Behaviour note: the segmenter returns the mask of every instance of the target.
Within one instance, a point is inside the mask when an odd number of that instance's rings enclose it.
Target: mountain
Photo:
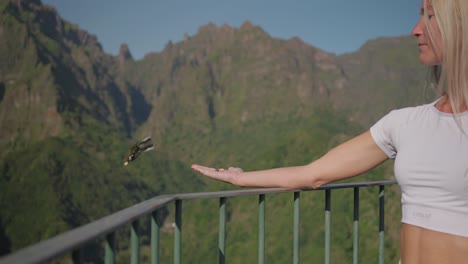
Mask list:
[[[165,191],[175,190],[172,186],[179,185],[177,189],[183,189],[192,183],[200,187],[196,180],[180,182],[171,178],[172,174],[190,171],[178,161],[167,160],[164,155],[147,157],[146,164],[136,168],[122,169],[122,161],[133,140],[129,135],[148,118],[151,107],[140,92],[118,76],[122,60],[104,53],[96,37],[63,20],[52,7],[42,5],[40,1],[2,1],[0,7],[0,128],[0,144],[2,148],[0,164],[0,229],[6,238],[0,244],[8,246],[0,251],[5,252],[17,249],[80,225]],[[159,175],[159,179],[154,178],[149,172]]]
[[[286,40],[274,38],[258,26],[246,21],[240,28],[208,24],[200,27],[197,33],[178,43],[168,42],[163,52],[147,54],[142,60],[134,60],[129,47],[123,43],[117,56],[106,55],[95,36],[62,19],[55,9],[36,0],[2,0],[0,4],[0,145],[0,253],[5,254],[103,216],[158,194],[229,189],[233,187],[197,176],[189,168],[193,162],[217,167],[240,166],[248,170],[304,164],[320,156],[337,144],[369,128],[371,124],[393,108],[422,103],[432,99],[434,95],[425,85],[427,70],[418,63],[415,41],[407,36],[371,40],[356,52],[338,56],[323,51],[296,38]],[[231,256],[240,250],[245,252],[244,258],[233,258],[232,263],[255,261],[255,238],[246,239],[247,234],[255,234],[255,215],[247,213],[254,211],[256,202],[242,200],[229,207],[230,242],[227,249]],[[184,213],[188,219],[196,219],[183,231],[192,241],[201,236],[208,237],[197,244],[184,246],[185,254],[198,263],[215,257],[209,237],[218,235],[209,226],[216,226],[217,212],[207,209],[208,202],[193,202]],[[305,236],[301,245],[304,257],[313,260],[322,258],[319,252],[323,245],[323,224],[319,229],[308,224],[323,221],[317,210],[321,210],[323,198],[312,195],[303,213]],[[290,232],[282,227],[289,222],[285,196],[279,196],[267,204],[277,214],[271,217],[278,222],[272,225],[268,259],[284,259],[285,243],[274,243],[275,237],[288,237]],[[122,160],[131,144],[149,134],[156,143],[156,151],[147,153],[127,167],[122,167]],[[395,262],[398,250],[398,203],[387,208],[391,218],[387,223],[390,229],[386,259]],[[349,246],[342,244],[350,234],[346,224],[335,222],[338,231],[332,237],[340,246],[334,253],[336,260],[349,258]],[[362,256],[362,262],[372,261],[377,251],[372,238],[372,221],[362,225],[362,243],[370,248]],[[391,178],[391,163],[388,163],[355,181]],[[336,193],[333,208],[340,208],[338,216],[351,212],[349,198],[346,193]],[[369,193],[362,203],[366,216],[376,211],[376,204]],[[174,209],[166,208],[165,221],[170,221]],[[398,189],[391,188],[388,195],[397,199]],[[169,243],[170,233],[163,233],[164,243]],[[162,259],[170,259],[170,252],[162,251]],[[121,246],[121,258],[125,258],[125,246]]]
[[[16,144],[18,140],[34,141],[57,135],[66,130],[66,124],[81,126],[87,117],[106,124],[129,135],[132,130],[143,122],[150,110],[141,93],[117,76],[119,63],[117,59],[104,53],[96,37],[61,19],[52,7],[41,5],[40,1],[2,1],[2,39],[0,48],[2,60],[1,68],[2,98],[0,124],[5,129],[0,138],[1,144]],[[6,114],[14,109],[15,115]]]

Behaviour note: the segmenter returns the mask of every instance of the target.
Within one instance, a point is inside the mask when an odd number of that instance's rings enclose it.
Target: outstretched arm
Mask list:
[[[380,164],[388,158],[384,152],[379,148],[373,139],[369,131],[368,131],[346,142],[339,145],[331,150],[323,156],[309,164],[303,166],[287,167],[266,170],[247,172],[243,172],[239,169],[235,168],[231,168],[222,171],[197,165],[192,165],[193,169],[209,177],[239,186],[250,187],[283,187],[296,189],[297,188],[317,188],[325,184],[362,174]]]

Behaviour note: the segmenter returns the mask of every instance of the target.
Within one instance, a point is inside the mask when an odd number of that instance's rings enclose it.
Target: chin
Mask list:
[[[442,64],[438,61],[439,60],[425,58],[420,57],[420,61],[423,65],[428,66],[433,66]]]
[[[429,66],[433,66],[440,65],[442,64],[441,60],[436,57],[435,55],[431,54],[427,54],[421,53],[419,57],[420,62],[424,65]]]

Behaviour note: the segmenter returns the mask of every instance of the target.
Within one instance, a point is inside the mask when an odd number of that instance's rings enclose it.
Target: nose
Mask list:
[[[418,37],[422,35],[423,34],[423,30],[425,26],[424,18],[421,15],[421,17],[417,23],[412,30],[411,33],[414,37]]]

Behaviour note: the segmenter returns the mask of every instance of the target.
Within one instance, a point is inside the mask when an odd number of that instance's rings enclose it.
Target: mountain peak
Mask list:
[[[119,53],[118,57],[120,65],[121,64],[122,64],[129,60],[133,60],[133,58],[129,49],[128,44],[124,43],[120,45]]]
[[[246,21],[241,25],[240,29],[243,30],[249,30],[255,28],[255,27],[250,21]]]
[[[210,22],[207,24],[199,27],[199,28],[198,32],[201,33],[205,32],[209,33],[216,32],[218,28],[217,27],[214,23]]]
[[[245,21],[240,27],[239,32],[249,35],[253,34],[254,35],[259,36],[263,36],[270,37],[270,35],[259,26],[253,24],[249,21]]]

